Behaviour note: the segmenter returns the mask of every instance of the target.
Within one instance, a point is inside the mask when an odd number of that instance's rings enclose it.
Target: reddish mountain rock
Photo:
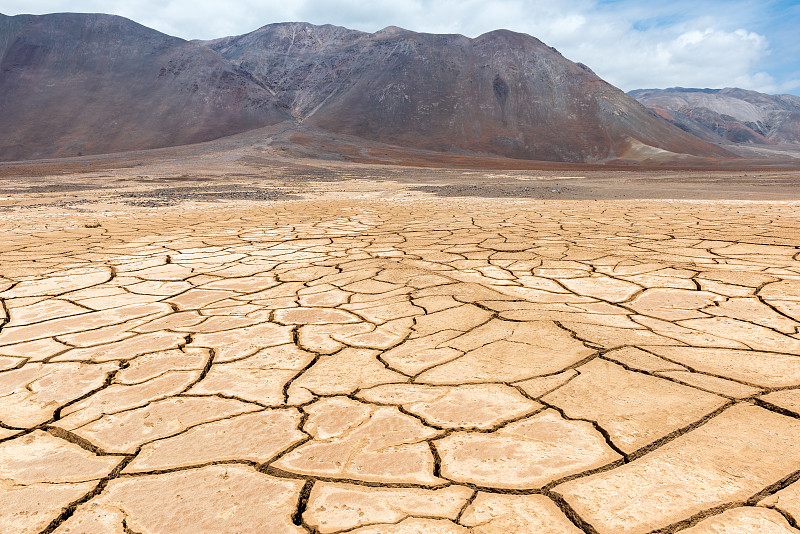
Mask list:
[[[621,156],[632,141],[669,151],[704,156],[731,155],[667,123],[616,88],[597,77],[588,67],[569,61],[554,49],[530,36],[501,29],[472,39],[459,35],[421,34],[393,27],[371,34],[330,26],[291,23],[269,25],[245,35],[205,43],[270,87],[298,120],[321,129],[404,146],[460,153],[488,153],[515,158],[557,161],[598,162]]]
[[[752,144],[757,145],[800,144],[800,97],[792,95],[772,95],[736,88],[714,89],[696,89],[672,88],[662,90],[656,89],[634,90],[629,94],[658,114],[684,130],[711,142],[723,144]]]

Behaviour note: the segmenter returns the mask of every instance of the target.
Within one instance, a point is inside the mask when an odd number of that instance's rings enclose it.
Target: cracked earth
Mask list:
[[[0,215],[0,529],[9,533],[316,533],[401,534],[600,533],[800,533],[800,222],[796,203],[552,201],[436,197],[405,191],[409,198],[311,198],[268,202],[182,203],[168,207],[20,208],[16,199]]]

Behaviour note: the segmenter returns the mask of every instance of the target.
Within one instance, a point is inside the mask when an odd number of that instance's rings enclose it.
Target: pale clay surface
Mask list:
[[[48,203],[22,193],[0,199],[0,532],[57,534],[223,532],[406,534],[644,534],[649,532],[707,534],[800,533],[800,220],[796,203],[568,201],[435,198],[394,185],[381,191],[366,181],[346,180],[310,186],[306,199],[281,202],[186,202],[169,207],[126,207],[104,193],[88,193],[82,209]]]

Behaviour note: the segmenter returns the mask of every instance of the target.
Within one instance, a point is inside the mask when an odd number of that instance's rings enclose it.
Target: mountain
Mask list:
[[[621,156],[633,145],[642,144],[673,152],[707,156],[731,155],[665,122],[619,90],[597,77],[588,67],[570,61],[534,37],[504,30],[494,31],[473,39],[460,35],[423,34],[392,27],[370,34],[333,26],[314,26],[303,22],[267,25],[249,34],[204,42],[207,46],[248,72],[275,92],[281,103],[289,107],[297,120],[320,129],[410,147],[462,153],[489,153],[514,158],[557,161],[597,162]]]
[[[800,144],[800,97],[792,95],[770,95],[738,88],[706,89],[671,88],[662,90],[656,89],[635,90],[628,94],[658,114],[684,130],[711,142],[720,143],[766,145],[783,144]]]
[[[246,72],[236,67],[209,48],[157,32],[122,17],[85,14],[55,14],[40,16],[0,16],[0,160],[69,156],[171,146],[199,142],[286,120],[289,116],[273,96]]]
[[[0,160],[55,157],[161,147],[199,142],[282,122],[311,131],[348,136],[408,148],[548,161],[593,162],[671,158],[683,153],[706,157],[725,157],[733,155],[674,126],[595,75],[588,67],[570,61],[532,36],[500,30],[472,39],[459,35],[421,34],[393,27],[372,34],[331,26],[290,23],[268,25],[246,35],[201,42],[176,39],[115,15],[57,14],[42,16],[0,17]]]

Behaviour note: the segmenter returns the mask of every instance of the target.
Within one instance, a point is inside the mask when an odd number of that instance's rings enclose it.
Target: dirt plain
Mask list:
[[[19,533],[432,533],[800,533],[800,170],[741,170],[440,169],[295,159],[260,149],[235,148],[210,154],[199,150],[3,165],[0,175],[0,531]]]

